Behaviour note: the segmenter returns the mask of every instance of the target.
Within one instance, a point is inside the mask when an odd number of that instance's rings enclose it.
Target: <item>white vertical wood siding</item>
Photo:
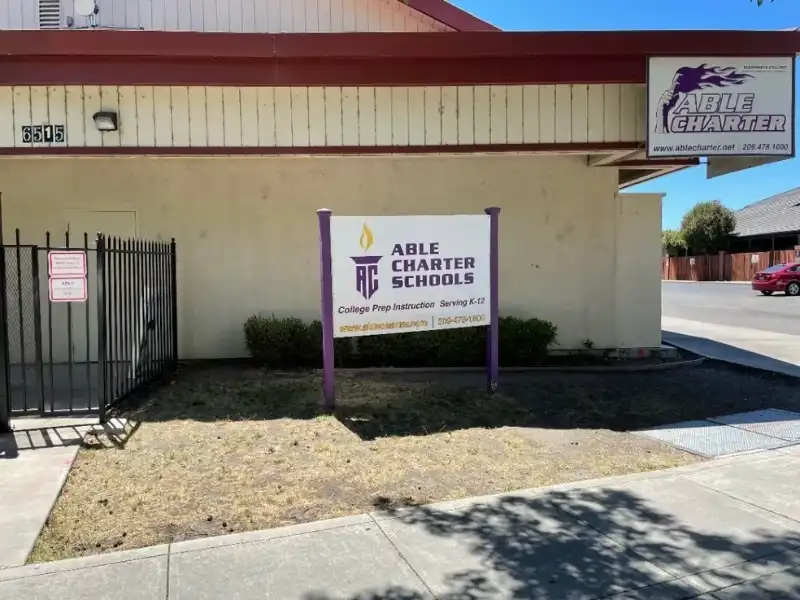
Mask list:
[[[545,143],[640,142],[645,139],[645,90],[643,85],[600,84],[596,85],[570,85],[379,87],[276,87],[28,86],[0,87],[0,147],[62,146],[81,147],[221,147],[402,146]],[[24,125],[65,125],[65,143],[24,143],[21,134]],[[119,113],[119,131],[99,134],[92,117],[100,109]]]
[[[397,0],[97,0],[99,7],[98,19],[100,26],[149,30],[277,33],[284,32],[328,32],[445,31],[449,28]],[[0,29],[38,29],[51,23],[51,12],[40,19],[39,2],[53,2],[53,0],[0,0]],[[74,26],[79,27],[87,25],[84,18],[73,13],[73,0],[60,0],[60,12],[58,16],[61,28],[66,28],[68,18],[74,18]]]

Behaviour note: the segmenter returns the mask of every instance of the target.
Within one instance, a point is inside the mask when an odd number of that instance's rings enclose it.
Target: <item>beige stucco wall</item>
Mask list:
[[[657,347],[661,342],[660,327],[653,327],[653,323],[660,323],[661,313],[661,236],[662,194],[620,193],[616,205],[616,303],[615,307],[616,341],[618,347],[625,348],[646,346]]]
[[[586,156],[491,155],[487,156],[403,156],[319,157],[98,158],[0,159],[5,234],[22,227],[23,241],[40,242],[43,230],[63,231],[72,215],[81,210],[135,211],[137,234],[145,238],[178,239],[181,355],[185,358],[244,356],[242,323],[249,314],[260,311],[311,319],[319,316],[318,237],[315,209],[329,207],[337,214],[440,214],[479,212],[488,205],[501,206],[501,313],[546,318],[558,324],[561,348],[576,348],[589,338],[596,347],[657,344],[660,315],[646,310],[629,317],[640,296],[657,298],[660,288],[657,260],[651,277],[637,244],[657,245],[660,217],[652,200],[643,199],[641,211],[634,197],[617,201],[617,169],[586,167]]]

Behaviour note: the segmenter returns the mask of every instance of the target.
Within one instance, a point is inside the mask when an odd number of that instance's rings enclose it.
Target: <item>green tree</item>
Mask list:
[[[716,200],[714,201],[700,202],[690,209],[684,216],[681,223],[680,234],[689,250],[694,253],[713,253],[726,248],[730,236],[735,229],[736,223],[735,216],[732,211]]]
[[[672,257],[685,255],[686,251],[686,243],[682,236],[680,231],[671,229],[667,229],[662,232],[662,249],[666,255]]]

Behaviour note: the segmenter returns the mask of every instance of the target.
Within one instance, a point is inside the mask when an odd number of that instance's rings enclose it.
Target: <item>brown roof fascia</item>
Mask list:
[[[241,60],[274,58],[365,59],[408,59],[507,58],[557,56],[632,57],[663,56],[774,56],[800,54],[800,31],[641,31],[591,32],[520,32],[484,31],[437,33],[410,33],[267,34],[143,31],[81,30],[43,30],[39,31],[0,31],[0,57],[146,57]]]
[[[637,32],[512,32],[259,34],[141,31],[66,30],[58,31],[0,31],[0,85],[229,85],[233,86],[330,85],[398,86],[427,85],[645,83],[647,56],[795,55],[800,49],[800,32],[684,31]]]

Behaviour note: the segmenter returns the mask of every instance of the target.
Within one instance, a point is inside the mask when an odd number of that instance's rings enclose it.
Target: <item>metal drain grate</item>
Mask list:
[[[800,414],[777,409],[762,410],[736,414],[708,419],[714,422],[792,442],[800,442]]]
[[[697,420],[678,423],[656,428],[634,432],[637,435],[657,440],[691,453],[710,458],[719,457],[749,451],[771,449],[787,445],[787,441],[759,433],[740,428],[704,420]]]

